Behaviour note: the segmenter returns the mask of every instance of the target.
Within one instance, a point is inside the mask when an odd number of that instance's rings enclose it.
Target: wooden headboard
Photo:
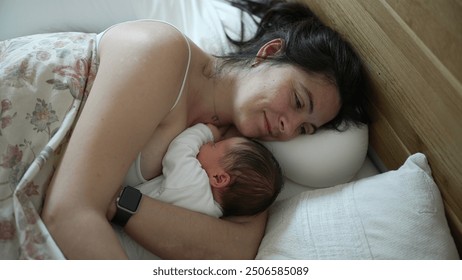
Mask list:
[[[433,175],[442,195],[449,224],[461,257],[462,255],[462,18],[462,4],[457,0],[426,1],[422,0],[299,0],[308,4],[313,11],[327,24],[339,32],[353,45],[365,62],[372,81],[373,89],[370,110],[373,120],[370,130],[370,146],[388,169],[397,169],[411,153],[421,152],[426,155],[432,169]]]

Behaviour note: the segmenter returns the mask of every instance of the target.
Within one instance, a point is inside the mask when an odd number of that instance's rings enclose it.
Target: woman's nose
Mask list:
[[[285,115],[281,116],[280,120],[279,121],[279,126],[280,132],[284,139],[285,138],[290,138],[295,136],[293,135],[298,135],[300,126],[307,121],[306,116],[302,114],[298,114],[294,112],[287,112]]]
[[[279,123],[279,131],[281,135],[287,136],[292,134],[293,130],[293,128],[291,124],[290,118],[286,116],[284,116],[280,118]]]
[[[281,118],[280,122],[279,123],[279,130],[282,134],[285,130],[285,121]]]

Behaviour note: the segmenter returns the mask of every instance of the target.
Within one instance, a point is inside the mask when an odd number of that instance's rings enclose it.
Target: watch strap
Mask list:
[[[121,208],[117,207],[116,213],[112,220],[111,219],[111,223],[115,224],[121,227],[124,227],[133,214]]]

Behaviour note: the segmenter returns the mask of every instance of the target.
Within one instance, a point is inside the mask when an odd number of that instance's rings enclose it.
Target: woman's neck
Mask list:
[[[216,67],[217,59],[210,56],[208,60],[203,62],[201,66],[191,72],[191,83],[188,98],[188,125],[192,125],[198,123],[211,123],[217,126],[224,126],[232,123],[232,99],[235,82],[234,76],[232,72],[221,73],[217,73]]]

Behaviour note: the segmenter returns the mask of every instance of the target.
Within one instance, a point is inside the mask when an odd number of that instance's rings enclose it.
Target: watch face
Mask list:
[[[123,190],[118,202],[119,206],[120,206],[132,212],[136,212],[137,209],[142,195],[139,190],[136,189],[132,187],[125,187]]]

